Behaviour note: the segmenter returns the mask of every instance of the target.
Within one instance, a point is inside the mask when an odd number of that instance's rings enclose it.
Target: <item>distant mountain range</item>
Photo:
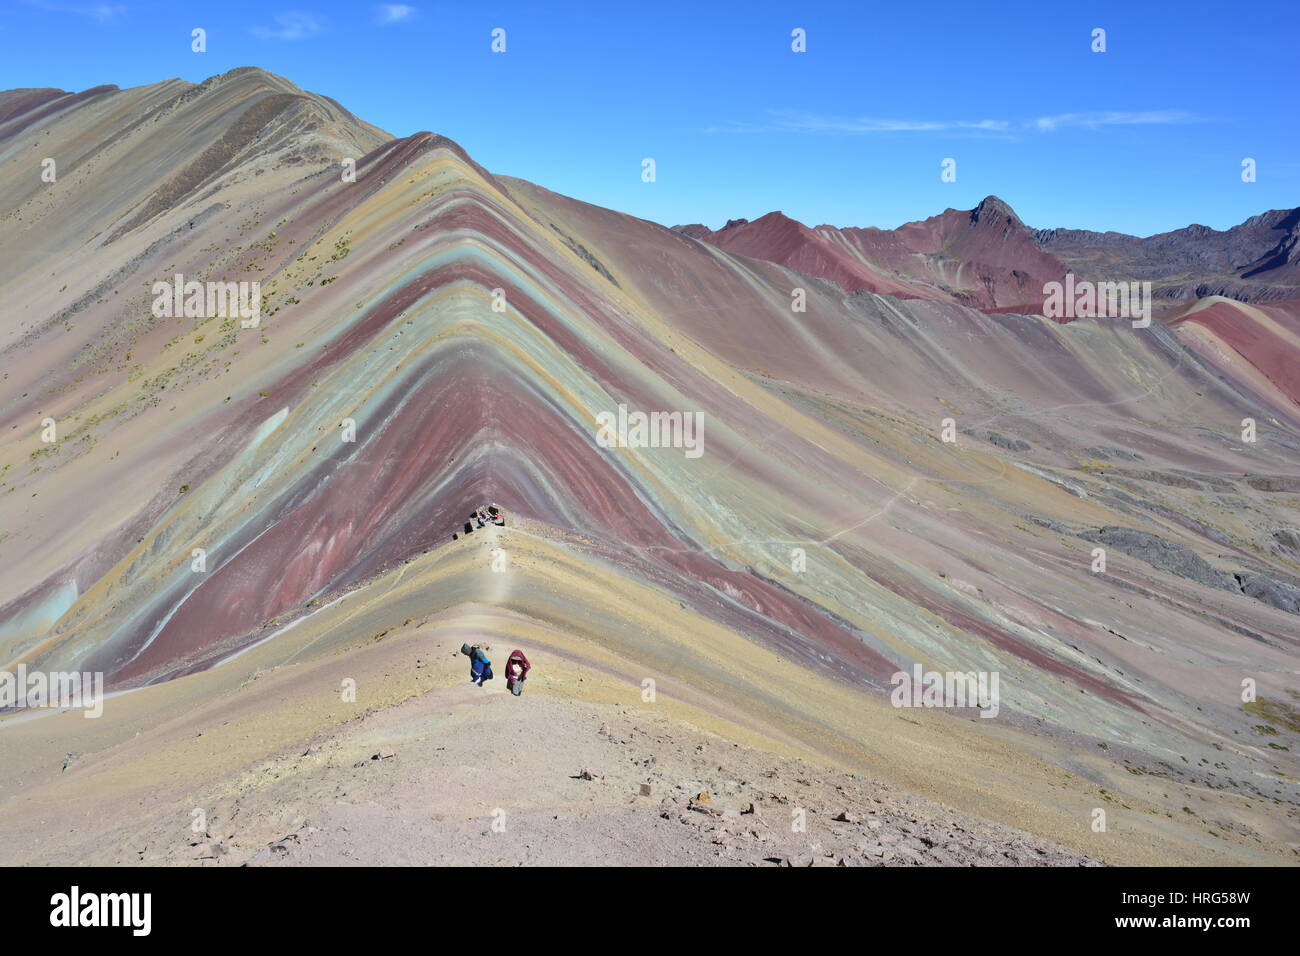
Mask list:
[[[999,197],[989,196],[970,211],[952,210],[893,229],[808,227],[776,211],[753,221],[737,218],[716,231],[697,224],[674,227],[677,232],[739,254],[775,262],[806,274],[832,280],[848,291],[867,291],[907,298],[942,298],[983,309],[1033,310],[1043,303],[1043,283],[1061,280],[1067,271],[1092,282],[1149,280],[1156,298],[1182,300],[1218,295],[1247,302],[1300,298],[1300,209],[1268,211],[1224,232],[1197,225],[1145,238],[1112,232],[1060,229],[1030,229]]]

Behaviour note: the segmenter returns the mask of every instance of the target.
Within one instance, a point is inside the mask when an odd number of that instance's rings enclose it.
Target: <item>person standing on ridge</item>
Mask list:
[[[475,645],[462,644],[461,652],[470,658],[471,666],[471,677],[470,682],[481,687],[485,681],[493,679],[493,674],[491,668],[491,662],[486,653],[491,647],[487,645]]]
[[[521,650],[515,649],[509,656],[506,669],[507,687],[515,696],[520,696],[522,692],[522,687],[531,666],[527,658]]]

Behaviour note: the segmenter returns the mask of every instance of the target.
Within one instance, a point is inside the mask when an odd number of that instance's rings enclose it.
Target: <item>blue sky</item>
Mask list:
[[[1300,4],[1293,0],[1240,3],[1030,3],[860,2],[436,3],[414,0],[402,5],[265,0],[198,3],[127,0],[3,0],[0,16],[0,88],[134,86],[176,76],[195,82],[237,66],[258,65],[339,101],[358,115],[399,136],[426,129],[450,136],[490,170],[525,178],[568,195],[668,224],[754,218],[775,208],[810,224],[893,226],[999,194],[1032,226],[1111,229],[1145,235],[1197,222],[1222,229],[1267,209],[1300,205],[1300,117],[1295,76]],[[208,53],[192,53],[190,30],[206,28]],[[792,29],[807,30],[807,53],[791,52]],[[956,159],[957,182],[940,182],[943,159]],[[1241,182],[1241,161],[1257,160],[1257,182]],[[1106,53],[1091,52],[1092,29],[1106,29]],[[506,53],[491,52],[491,30],[506,30]],[[641,182],[644,157],[656,159],[657,182]]]

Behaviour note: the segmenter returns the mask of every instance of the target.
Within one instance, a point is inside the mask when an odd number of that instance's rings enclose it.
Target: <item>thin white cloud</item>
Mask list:
[[[1112,126],[1167,125],[1197,122],[1204,119],[1184,110],[1164,110],[1137,112],[1106,111],[1071,113],[1026,120],[981,119],[977,120],[933,120],[834,116],[784,110],[767,110],[767,119],[759,122],[733,121],[703,130],[708,133],[822,133],[856,135],[888,133],[930,133],[1007,135],[1032,130],[1047,132],[1064,128],[1098,129]]]
[[[260,39],[273,39],[290,41],[303,39],[320,33],[324,25],[321,19],[312,14],[300,12],[279,13],[274,17],[275,27],[254,26],[250,28],[250,33]]]
[[[102,23],[107,22],[125,14],[127,9],[124,5],[105,3],[100,3],[85,5],[67,5],[39,0],[23,0],[27,5],[47,12],[64,13],[90,18]]]
[[[1068,127],[1078,127],[1094,129],[1106,126],[1151,125],[1166,125],[1196,122],[1201,118],[1184,110],[1159,110],[1157,111],[1127,112],[1113,111],[1070,113],[1047,117],[1040,117],[1034,121],[1034,127],[1042,131],[1048,131]]]
[[[1010,124],[996,120],[960,121],[943,121],[900,119],[869,117],[842,117],[821,115],[794,111],[768,110],[769,119],[760,123],[747,123],[733,122],[721,127],[713,127],[707,132],[787,132],[863,134],[889,132],[977,131],[988,132],[1005,132]]]
[[[126,14],[126,7],[122,5],[101,3],[88,6],[68,8],[70,12],[83,16],[89,17],[99,22],[104,22]]]
[[[416,7],[402,4],[385,4],[378,7],[378,22],[385,25],[404,22],[413,19],[418,12]]]

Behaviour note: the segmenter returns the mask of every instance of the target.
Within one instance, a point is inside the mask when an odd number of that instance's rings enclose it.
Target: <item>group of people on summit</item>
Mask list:
[[[506,526],[505,510],[494,503],[486,506],[480,506],[474,509],[463,527],[463,534],[469,535],[476,527],[481,529],[488,524],[493,524],[499,526]],[[453,541],[460,535],[453,533]]]

